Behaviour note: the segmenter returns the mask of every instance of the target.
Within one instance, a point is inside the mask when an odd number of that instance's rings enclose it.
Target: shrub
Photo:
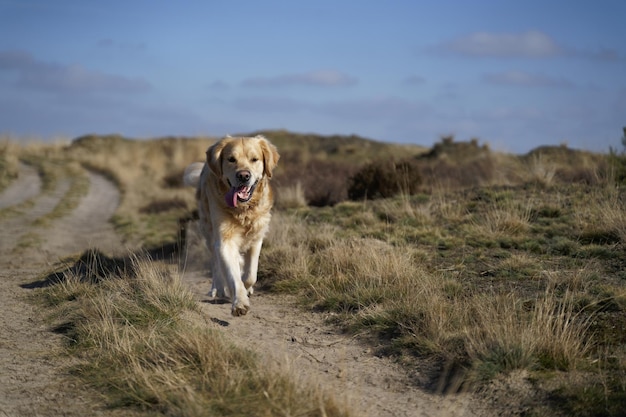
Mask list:
[[[415,162],[406,160],[398,163],[391,161],[378,161],[370,163],[365,166],[353,176],[349,179],[348,196],[351,200],[386,198],[399,194],[416,194],[421,183],[421,176],[418,168]]]
[[[291,189],[295,190],[299,183],[304,196],[305,204],[318,207],[332,206],[347,199],[346,180],[355,172],[351,164],[329,160],[315,159],[306,160],[299,152],[286,152],[286,158],[281,158],[278,172],[273,182],[279,191]]]
[[[162,180],[162,186],[166,188],[182,188],[185,186],[183,182],[184,169],[179,169],[164,176]]]
[[[346,200],[346,178],[349,178],[352,172],[351,167],[345,164],[331,161],[317,160],[310,160],[305,168],[306,175],[303,179],[303,183],[305,190],[305,195],[309,205],[320,207],[327,206],[332,206],[342,201]]]

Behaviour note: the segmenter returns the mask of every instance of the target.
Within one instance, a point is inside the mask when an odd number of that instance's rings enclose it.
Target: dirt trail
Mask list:
[[[19,286],[39,279],[40,274],[60,257],[95,247],[110,255],[119,254],[121,242],[107,222],[117,206],[120,197],[114,186],[101,176],[90,174],[91,188],[77,208],[47,229],[31,230],[33,220],[53,209],[70,184],[61,182],[51,194],[39,195],[37,172],[23,165],[20,178],[0,196],[0,207],[10,206],[37,195],[34,205],[20,214],[0,220],[0,416],[74,416],[97,415],[110,416],[129,415],[128,410],[106,410],[96,393],[73,386],[75,382],[65,374],[73,359],[62,356],[62,336],[51,332],[43,321],[44,312],[37,311],[24,298],[33,292]],[[210,287],[201,259],[203,252],[202,243],[196,234],[189,243],[191,255],[182,276],[196,294],[210,325],[219,327],[237,344],[258,352],[262,360],[290,365],[296,375],[313,381],[334,394],[340,400],[346,400],[364,417],[455,416],[483,416],[496,415],[480,407],[478,401],[469,394],[446,396],[425,392],[415,385],[414,380],[421,378],[418,372],[408,373],[391,359],[376,356],[372,348],[326,324],[324,315],[304,312],[293,304],[293,299],[261,292],[252,297],[252,311],[246,317],[232,318],[228,304],[212,304],[206,296]],[[34,247],[16,247],[19,238],[29,233],[38,236],[39,242]]]
[[[97,393],[77,387],[76,381],[66,374],[73,362],[72,358],[63,355],[62,336],[50,331],[44,320],[45,312],[39,311],[26,299],[33,291],[20,286],[36,281],[49,266],[63,256],[85,249],[87,243],[109,252],[120,247],[120,242],[107,223],[117,204],[118,193],[114,186],[103,178],[96,175],[89,176],[92,182],[89,193],[80,203],[76,210],[61,219],[50,228],[33,229],[33,222],[38,218],[52,211],[69,188],[69,182],[62,180],[50,194],[40,194],[41,183],[35,170],[22,164],[19,178],[0,195],[0,207],[14,206],[28,199],[35,198],[34,204],[17,214],[0,219],[0,416],[16,417],[33,416],[114,416],[129,415],[118,411],[106,410]],[[30,245],[19,246],[25,236],[30,236]]]
[[[340,332],[337,328],[326,324],[330,314],[304,312],[300,307],[296,306],[293,298],[257,291],[251,298],[252,308],[247,316],[234,318],[230,315],[230,304],[216,303],[207,296],[211,285],[198,259],[203,252],[201,237],[192,233],[188,240],[191,253],[187,268],[183,276],[196,295],[208,320],[221,328],[236,344],[257,352],[262,359],[287,366],[300,377],[317,383],[322,389],[332,393],[340,400],[346,400],[353,410],[358,410],[357,416],[368,417],[390,417],[483,416],[497,415],[483,406],[479,400],[470,394],[442,395],[424,391],[415,384],[417,380],[427,378],[418,371],[409,372],[390,358],[376,356],[374,347]]]
[[[4,190],[0,196],[0,209],[19,204],[28,199],[36,196],[40,193],[41,185],[40,179],[35,169],[28,165],[20,163],[19,168],[20,176],[14,181]]]
[[[211,321],[222,327],[223,331],[237,344],[253,350],[266,360],[285,365],[302,378],[306,378],[319,385],[322,389],[335,395],[338,400],[348,402],[353,410],[358,410],[357,416],[381,417],[478,416],[489,415],[483,410],[475,410],[471,396],[467,394],[448,396],[427,393],[417,388],[405,370],[388,358],[375,356],[373,349],[325,324],[326,315],[305,313],[288,298],[263,293],[257,294],[251,299],[252,309],[245,318],[232,318],[229,304],[211,304],[206,296],[210,286],[195,274],[188,274],[186,278],[188,282],[195,281],[193,288],[202,300],[203,310]]]
[[[88,248],[97,248],[111,255],[115,253],[122,254],[124,247],[121,240],[115,233],[113,226],[108,221],[115,211],[120,201],[119,193],[116,187],[103,176],[89,173],[90,185],[88,193],[81,201],[77,208],[68,216],[62,218],[54,224],[52,228],[44,233],[54,238],[48,240],[46,249],[52,257],[61,253],[81,252]]]

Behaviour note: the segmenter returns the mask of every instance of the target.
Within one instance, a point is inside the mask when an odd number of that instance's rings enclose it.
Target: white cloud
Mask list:
[[[24,89],[60,93],[78,93],[111,92],[122,94],[147,92],[151,89],[151,84],[141,78],[132,78],[90,70],[78,65],[64,65],[36,60],[32,55],[24,51],[15,50],[11,51],[0,51],[0,71],[9,72],[17,73],[16,86]]]
[[[513,85],[529,87],[544,87],[567,88],[572,87],[574,84],[570,81],[562,77],[554,77],[543,74],[535,74],[523,71],[512,70],[503,72],[486,74],[483,79],[489,83],[503,85]]]
[[[270,88],[300,85],[309,86],[334,87],[343,87],[355,85],[359,81],[354,77],[335,70],[319,70],[305,73],[288,74],[272,77],[258,77],[246,79],[242,82],[242,86],[247,87]]]
[[[501,57],[542,58],[562,55],[565,51],[550,36],[540,31],[534,30],[530,30],[522,33],[501,33],[479,32],[472,33],[449,41],[439,45],[435,49],[439,51],[471,57]]]

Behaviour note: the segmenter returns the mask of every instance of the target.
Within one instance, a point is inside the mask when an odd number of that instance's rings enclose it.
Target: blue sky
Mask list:
[[[372,1],[366,0],[266,1],[176,1],[0,0],[0,133],[19,138],[69,138],[88,133],[116,133],[139,138],[173,135],[224,135],[272,128],[323,134],[355,134],[383,141],[429,145],[450,134],[463,141],[474,137],[498,150],[521,153],[540,145],[566,143],[571,147],[603,151],[621,146],[622,127],[626,125],[626,0],[436,1]]]

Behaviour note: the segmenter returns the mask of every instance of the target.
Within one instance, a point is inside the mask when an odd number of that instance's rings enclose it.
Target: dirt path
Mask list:
[[[18,178],[9,185],[0,196],[0,209],[19,204],[28,199],[36,196],[40,193],[41,185],[40,179],[35,169],[28,165],[20,163],[19,168],[20,174]]]
[[[52,333],[43,321],[44,312],[37,311],[25,299],[32,291],[19,286],[37,280],[40,274],[60,257],[95,247],[110,255],[120,253],[121,242],[107,222],[117,206],[120,197],[114,186],[101,176],[90,174],[91,188],[77,208],[47,229],[31,230],[33,220],[52,210],[70,185],[61,181],[51,194],[38,195],[40,189],[36,172],[23,166],[19,179],[0,195],[0,207],[7,207],[37,195],[35,204],[21,214],[0,220],[0,416],[74,416],[97,415],[107,416],[128,415],[128,411],[106,410],[96,393],[76,387],[74,381],[65,374],[73,359],[62,354],[62,336]],[[201,261],[203,250],[197,235],[190,243],[193,261],[187,262],[183,277],[197,295],[209,324],[219,327],[237,344],[257,351],[264,361],[288,364],[297,375],[315,382],[323,389],[334,393],[338,399],[347,401],[364,417],[455,416],[484,416],[495,415],[480,407],[478,401],[469,394],[446,396],[425,392],[417,387],[413,380],[421,378],[418,371],[409,373],[391,359],[376,356],[372,347],[345,335],[325,323],[326,315],[304,312],[294,305],[292,299],[261,292],[253,296],[251,313],[242,318],[232,318],[228,304],[211,304],[206,296],[210,286]],[[16,246],[22,237],[28,234],[34,235],[35,245],[22,248]]]
[[[215,303],[207,297],[211,284],[198,259],[203,243],[198,235],[191,234],[189,238],[192,254],[183,277],[197,295],[208,320],[218,326],[237,344],[256,351],[263,359],[286,365],[299,377],[309,379],[341,400],[345,400],[363,417],[391,417],[482,416],[499,415],[484,407],[479,400],[470,394],[441,395],[425,391],[417,387],[416,381],[427,378],[416,370],[409,372],[390,358],[375,356],[375,348],[353,337],[347,336],[334,327],[326,324],[329,314],[303,312],[296,304],[293,298],[256,291],[251,300],[252,306],[249,315],[237,318],[231,317],[229,304]]]
[[[469,394],[445,396],[425,392],[417,388],[405,370],[388,358],[375,356],[373,349],[325,324],[326,315],[305,313],[288,298],[262,293],[252,297],[252,311],[245,318],[232,318],[229,304],[211,304],[206,296],[210,286],[195,274],[188,274],[187,281],[194,281],[193,275],[197,278],[193,287],[203,303],[203,310],[211,321],[222,327],[223,331],[237,344],[258,352],[260,356],[288,367],[295,373],[316,383],[324,390],[349,403],[352,409],[358,410],[357,416],[381,417],[480,416],[489,415],[483,410],[476,410]]]
[[[0,220],[0,416],[18,417],[31,416],[120,416],[126,414],[115,411],[106,410],[97,393],[76,386],[76,381],[67,375],[68,368],[73,362],[72,358],[64,356],[61,336],[50,331],[44,320],[45,312],[39,311],[26,299],[33,291],[20,286],[37,280],[50,264],[56,262],[61,256],[85,249],[88,243],[107,251],[120,248],[120,242],[106,222],[117,206],[118,192],[112,184],[95,174],[90,177],[92,183],[88,194],[73,213],[61,219],[49,229],[33,229],[32,224],[38,218],[52,211],[69,187],[68,181],[60,182],[54,191],[44,195],[40,194],[40,180],[35,170],[23,164],[18,179],[0,195],[0,207],[11,207],[31,198],[36,198],[33,206],[19,213]],[[25,236],[29,236],[28,245],[21,247]]]

